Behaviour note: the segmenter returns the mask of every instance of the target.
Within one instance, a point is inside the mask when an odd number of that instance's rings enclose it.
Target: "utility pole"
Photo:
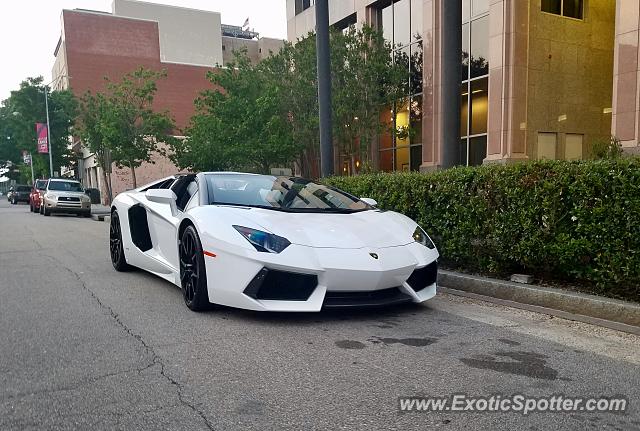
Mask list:
[[[316,0],[315,6],[316,28],[317,66],[318,90],[319,112],[319,120],[321,167],[321,177],[327,177],[333,175],[334,171],[332,130],[331,89],[330,60],[329,33],[329,21],[328,0]]]

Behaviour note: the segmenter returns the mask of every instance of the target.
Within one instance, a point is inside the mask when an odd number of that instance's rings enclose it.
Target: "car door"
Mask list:
[[[172,214],[172,210],[169,205],[152,202],[147,202],[148,210],[149,229],[154,251],[158,254],[157,258],[162,260],[176,272],[179,268],[179,262],[177,242],[177,231],[186,206],[194,194],[197,194],[197,183],[194,175],[185,175],[178,178],[173,184],[171,189],[177,196],[176,202],[177,214]]]
[[[176,259],[171,258],[176,251],[171,249],[171,245],[174,241],[179,220],[176,214],[173,214],[171,206],[165,203],[153,202],[146,198],[146,191],[142,191],[138,197],[141,204],[146,208],[146,218],[151,246],[152,247],[143,253],[165,267],[165,271],[170,272],[175,271],[177,267]],[[156,187],[159,188],[167,188],[165,187]]]

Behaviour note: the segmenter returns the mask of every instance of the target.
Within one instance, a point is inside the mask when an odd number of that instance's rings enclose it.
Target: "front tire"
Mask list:
[[[51,215],[51,211],[49,210],[45,207],[44,206],[42,213],[45,216],[49,216]]]
[[[203,250],[199,237],[195,228],[191,225],[186,227],[181,237],[179,244],[180,270],[180,278],[184,301],[188,308],[193,311],[203,311],[210,307],[207,288],[207,281]]]
[[[121,227],[117,211],[113,211],[111,215],[110,224],[110,253],[112,264],[115,270],[121,272],[129,270],[130,268],[126,261],[122,239]]]

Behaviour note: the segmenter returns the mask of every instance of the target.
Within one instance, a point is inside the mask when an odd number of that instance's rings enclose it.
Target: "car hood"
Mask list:
[[[317,213],[296,213],[256,208],[217,207],[228,214],[224,217],[233,224],[264,230],[286,238],[293,244],[324,248],[381,248],[405,245],[413,242],[412,234],[417,224],[402,214],[377,210],[371,210],[345,214]]]

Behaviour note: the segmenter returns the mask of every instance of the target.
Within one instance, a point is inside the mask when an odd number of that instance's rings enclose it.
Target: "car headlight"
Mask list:
[[[430,249],[435,249],[435,245],[434,244],[430,238],[423,229],[419,226],[417,226],[413,234],[413,237],[415,241],[421,244]]]
[[[45,193],[45,197],[48,199],[55,200],[57,200],[57,195],[51,193],[47,193],[46,195]]]
[[[266,232],[237,225],[232,226],[248,241],[252,244],[257,251],[261,252],[280,253],[291,244],[286,238]]]
[[[86,202],[84,203],[90,202],[90,197],[85,195],[81,197],[82,202]]]

